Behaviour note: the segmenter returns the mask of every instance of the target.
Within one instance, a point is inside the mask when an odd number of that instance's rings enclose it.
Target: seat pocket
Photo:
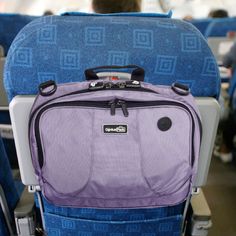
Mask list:
[[[135,235],[156,235],[160,236],[175,235],[180,235],[181,229],[182,216],[180,215],[170,216],[172,217],[159,218],[148,220],[124,221],[106,221],[90,220],[78,218],[70,217],[65,217],[58,215],[48,213],[44,213],[47,236],[60,235],[101,235],[105,236],[116,235],[128,236]]]

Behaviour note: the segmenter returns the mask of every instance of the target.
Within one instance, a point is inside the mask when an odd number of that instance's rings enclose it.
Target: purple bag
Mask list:
[[[135,80],[122,80],[112,81],[108,79],[88,82],[62,84],[58,86],[52,81],[40,85],[40,93],[36,99],[31,112],[29,127],[30,127],[29,139],[33,163],[38,180],[45,198],[53,204],[63,206],[103,208],[134,208],[164,206],[171,206],[184,201],[190,193],[196,172],[200,146],[201,134],[201,124],[199,112],[192,96],[186,87],[176,83],[172,87],[162,86],[156,86]],[[141,79],[137,76],[132,78]]]

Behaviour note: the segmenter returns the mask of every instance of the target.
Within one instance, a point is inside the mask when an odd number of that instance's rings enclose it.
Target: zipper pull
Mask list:
[[[126,83],[124,82],[120,82],[115,85],[117,85],[119,89],[124,89],[126,87]]]
[[[122,100],[119,100],[117,103],[117,105],[121,106],[121,108],[125,117],[128,117],[129,115],[129,113],[127,107],[126,102]]]
[[[114,87],[114,84],[111,82],[107,82],[106,84],[105,82],[105,87],[106,89],[110,89]]]
[[[110,108],[110,112],[113,117],[115,114],[116,106],[116,102],[117,101],[113,100],[109,102]]]

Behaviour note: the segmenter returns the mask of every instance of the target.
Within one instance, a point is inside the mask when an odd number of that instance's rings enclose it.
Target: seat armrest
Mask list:
[[[193,218],[196,220],[203,221],[210,220],[211,216],[211,212],[205,197],[203,192],[200,188],[199,194],[193,195],[191,199],[191,204],[193,211]]]
[[[208,205],[205,197],[201,189],[200,190],[199,194],[193,195],[191,200],[192,212],[191,221],[189,231],[190,229],[189,235],[194,236],[199,236],[199,235],[203,236],[207,236],[209,230],[212,226],[211,216],[211,212]]]
[[[26,186],[17,205],[14,211],[15,218],[22,218],[33,214],[34,204],[34,196],[33,194],[28,192],[28,191]]]

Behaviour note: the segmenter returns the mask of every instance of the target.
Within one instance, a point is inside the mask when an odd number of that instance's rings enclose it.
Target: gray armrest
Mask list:
[[[22,218],[33,214],[34,202],[34,196],[33,194],[28,192],[27,187],[26,187],[23,192],[21,196],[20,200],[17,205],[14,211],[15,218]]]
[[[206,236],[208,235],[208,231],[212,226],[211,216],[211,212],[208,205],[204,195],[201,189],[200,190],[199,194],[192,196],[191,203],[191,207],[192,205],[193,212],[191,220],[190,235],[193,236],[197,236],[201,235],[202,236]]]
[[[203,192],[200,188],[199,194],[193,195],[191,200],[191,204],[193,211],[193,218],[197,220],[210,220],[211,216],[211,212],[205,197]]]

